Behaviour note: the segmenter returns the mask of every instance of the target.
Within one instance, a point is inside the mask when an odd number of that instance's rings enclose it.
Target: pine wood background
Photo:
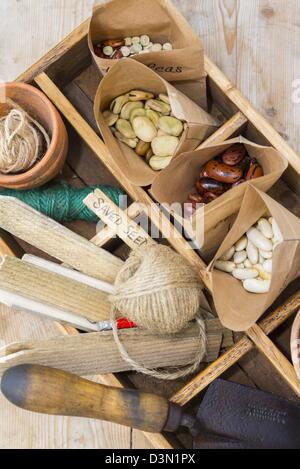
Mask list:
[[[300,9],[298,0],[213,0],[173,0],[175,5],[179,8],[202,38],[208,54],[274,126],[296,151],[300,152],[300,142],[297,138],[300,124],[300,104],[292,101],[294,80],[300,80]],[[90,14],[95,0],[0,0],[0,81],[12,80],[35,61]],[[15,409],[0,397],[0,448],[144,448],[150,446],[140,433],[120,426],[87,420],[48,417],[26,413]],[[58,333],[53,323],[36,319],[0,306],[0,344],[24,339],[50,337]]]

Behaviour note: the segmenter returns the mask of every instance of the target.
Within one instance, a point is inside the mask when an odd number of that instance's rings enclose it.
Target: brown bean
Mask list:
[[[257,163],[252,162],[246,176],[246,181],[251,180],[264,176],[264,172],[262,167],[256,162]]]
[[[205,167],[204,167],[200,170],[199,177],[199,178],[208,177],[208,175],[205,169]]]
[[[201,177],[196,183],[196,186],[197,190],[201,195],[205,195],[206,192],[210,192],[214,194],[219,195],[223,194],[226,190],[228,190],[230,186],[210,178],[205,177]]]
[[[135,152],[140,156],[146,156],[151,146],[151,143],[144,142],[141,140],[140,140],[137,145],[135,149]]]
[[[96,55],[100,58],[107,58],[104,54],[102,48],[98,45],[94,47],[94,49],[95,55]]]
[[[203,203],[206,204],[207,204],[215,200],[220,196],[216,194],[211,192],[206,192],[203,197]]]
[[[251,159],[247,154],[246,156],[237,166],[242,170],[243,174],[244,178],[245,177],[248,171],[252,160]]]
[[[116,38],[118,39],[109,39],[102,42],[102,44],[105,48],[105,46],[110,46],[114,48],[119,48],[125,46],[125,40],[121,38]]]
[[[236,187],[244,183],[245,182],[247,181],[244,179],[242,179],[237,182],[233,184],[232,183],[232,187]]]
[[[196,193],[195,193],[188,195],[188,200],[187,202],[192,204],[193,208],[196,209],[197,204],[203,204],[203,198],[200,194]]]
[[[231,184],[237,182],[242,178],[243,174],[242,170],[238,167],[229,166],[223,163],[220,163],[214,160],[211,160],[206,164],[205,169],[209,177],[217,181]]]
[[[111,58],[111,59],[118,60],[122,59],[124,57],[122,52],[120,51],[122,50],[116,50]]]
[[[245,158],[246,154],[246,149],[244,145],[239,143],[232,145],[229,149],[226,150],[222,156],[222,162],[230,166],[234,166],[240,163]]]

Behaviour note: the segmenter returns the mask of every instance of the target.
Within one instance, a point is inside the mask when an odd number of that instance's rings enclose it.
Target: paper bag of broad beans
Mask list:
[[[222,243],[208,269],[208,274],[211,275],[214,303],[219,317],[223,325],[234,331],[244,331],[251,327],[259,318],[273,303],[285,288],[294,280],[300,276],[300,219],[298,218],[269,196],[250,185],[246,192],[239,212],[235,222],[230,231]]]
[[[121,58],[129,56],[151,68],[166,80],[172,83],[198,104],[206,109],[206,75],[204,69],[204,54],[202,42],[179,12],[169,0],[112,0],[96,6],[91,20],[88,37],[90,51],[97,66],[103,75]]]
[[[287,161],[278,151],[271,147],[260,146],[242,137],[238,137],[219,144],[186,153],[171,162],[167,173],[161,172],[151,187],[151,191],[156,200],[162,203],[172,204],[178,203],[192,209],[192,222],[194,234],[203,255],[214,253],[221,241],[221,237],[228,232],[233,215],[239,211],[244,193],[250,183],[266,193],[280,177],[287,167]]]
[[[111,153],[116,163],[130,182],[138,186],[149,186],[158,175],[168,171],[168,165],[173,159],[180,158],[181,153],[195,149],[207,136],[215,131],[218,125],[217,121],[187,97],[146,66],[131,59],[123,59],[111,68],[100,84],[96,94],[94,108],[95,118],[105,142]]]

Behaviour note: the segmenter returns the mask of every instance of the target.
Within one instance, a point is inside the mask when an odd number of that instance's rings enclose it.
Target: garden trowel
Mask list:
[[[20,365],[6,371],[1,382],[1,389],[6,398],[14,404],[26,410],[54,415],[60,415],[92,418],[114,422],[147,432],[175,432],[181,427],[188,428],[194,440],[194,449],[300,449],[300,407],[274,395],[222,380],[216,380],[207,390],[196,417],[185,413],[181,407],[159,396],[134,390],[128,390],[109,387],[94,383],[63,371],[37,365]]]

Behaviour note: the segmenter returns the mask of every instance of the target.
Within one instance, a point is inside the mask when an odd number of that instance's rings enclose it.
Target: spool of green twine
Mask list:
[[[78,220],[82,220],[88,222],[95,223],[99,222],[99,218],[82,202],[91,192],[98,188],[104,192],[116,205],[119,205],[119,197],[125,193],[120,189],[104,185],[96,185],[83,188],[70,187],[67,183],[63,182],[62,183],[49,186],[45,188],[40,188],[24,191],[20,191],[9,189],[0,191],[0,195],[14,197],[47,216],[59,222],[68,222]]]

